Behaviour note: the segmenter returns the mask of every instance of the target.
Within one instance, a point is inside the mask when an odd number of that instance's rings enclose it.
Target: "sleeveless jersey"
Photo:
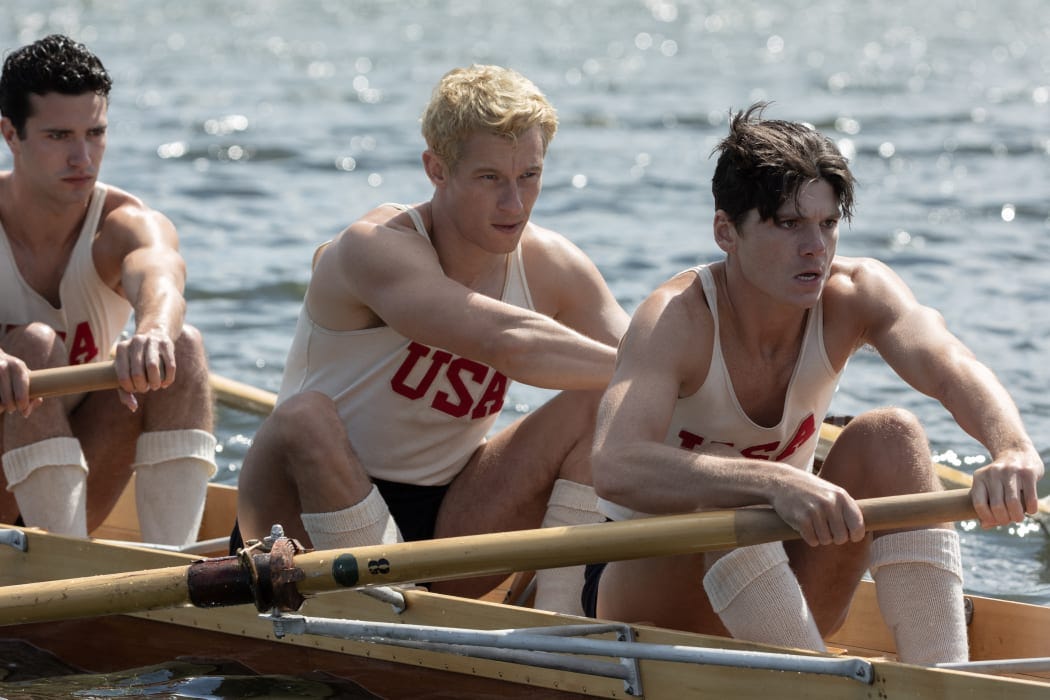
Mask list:
[[[26,282],[17,266],[6,232],[0,223],[0,340],[13,328],[40,321],[52,327],[63,339],[67,348],[69,364],[81,364],[108,359],[109,351],[127,324],[133,310],[129,302],[102,281],[95,267],[92,250],[106,196],[107,187],[99,182],[93,192],[86,216],[60,283],[60,306],[55,308]]]
[[[764,427],[753,422],[740,406],[727,369],[721,347],[715,282],[708,265],[689,270],[700,277],[714,323],[714,340],[709,371],[701,387],[692,395],[678,399],[664,440],[665,444],[691,450],[702,450],[706,444],[726,445],[737,449],[744,457],[783,462],[808,471],[812,470],[821,424],[829,407],[841,373],[834,370],[827,356],[823,336],[822,302],[818,302],[809,313],[798,358],[788,386],[780,421],[772,427]],[[646,516],[602,498],[599,504],[603,512],[612,519],[619,520]]]
[[[420,485],[443,485],[449,483],[463,468],[496,421],[510,383],[505,375],[482,363],[413,341],[387,326],[351,331],[332,331],[313,321],[305,304],[300,311],[277,403],[297,393],[314,389],[333,398],[353,448],[370,477],[396,482]],[[508,258],[505,284],[500,298],[503,302],[534,311],[519,244]],[[418,233],[429,242],[429,236],[416,209],[393,204],[410,215]]]

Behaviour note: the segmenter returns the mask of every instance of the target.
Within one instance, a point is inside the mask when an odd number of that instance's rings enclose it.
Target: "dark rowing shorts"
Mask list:
[[[581,592],[581,603],[584,615],[593,618],[597,617],[596,611],[599,582],[607,563],[586,564],[584,572],[584,582]],[[605,522],[611,522],[612,519],[606,518]]]
[[[433,539],[438,512],[450,485],[434,486],[424,486],[392,482],[379,479],[372,480],[388,505],[390,511],[400,530],[405,541],[416,541]]]
[[[372,480],[387,504],[391,513],[399,528],[405,541],[415,541],[433,539],[437,516],[450,485],[432,486],[424,486],[392,482],[379,479]],[[239,530],[239,526],[236,521],[230,539],[230,554],[235,554],[244,544]]]
[[[597,618],[596,609],[599,583],[603,572],[608,563],[598,563],[585,565],[584,579],[584,583],[581,593],[581,604],[585,616],[593,618]]]

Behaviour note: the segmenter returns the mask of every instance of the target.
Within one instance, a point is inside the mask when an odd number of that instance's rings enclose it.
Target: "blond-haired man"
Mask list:
[[[276,411],[259,429],[240,476],[239,524],[246,539],[266,536],[272,523],[319,549],[597,521],[596,500],[590,484],[589,450],[598,399],[612,374],[616,344],[629,321],[592,262],[566,238],[529,221],[540,191],[545,153],[558,125],[555,111],[535,85],[514,71],[494,66],[474,66],[448,72],[437,86],[421,120],[427,147],[421,160],[435,191],[430,201],[410,206],[383,204],[352,224],[319,253],[290,351]],[[545,405],[495,435],[489,436],[511,380],[563,391]],[[538,587],[538,606],[578,613],[582,570],[543,572]],[[434,584],[438,591],[480,596],[496,583],[492,578]]]

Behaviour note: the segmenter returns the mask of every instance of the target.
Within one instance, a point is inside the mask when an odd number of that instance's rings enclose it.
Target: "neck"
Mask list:
[[[715,268],[715,278],[718,289],[719,302],[726,313],[719,314],[724,330],[732,333],[740,344],[756,356],[771,357],[785,351],[794,352],[804,331],[809,309],[787,304],[778,304],[755,288],[748,285],[730,265],[722,265]]]
[[[473,290],[498,297],[501,290],[509,254],[491,252],[474,242],[471,237],[457,227],[454,220],[442,215],[442,209],[432,204],[429,208],[430,212],[428,228],[432,244],[437,254],[441,266],[446,276]]]
[[[77,236],[90,202],[90,197],[82,201],[63,201],[41,196],[12,174],[0,180],[0,218],[9,239],[27,248],[60,246]]]

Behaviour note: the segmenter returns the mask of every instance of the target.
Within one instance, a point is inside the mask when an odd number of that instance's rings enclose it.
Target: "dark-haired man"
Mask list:
[[[112,82],[100,60],[81,44],[54,34],[12,52],[5,58],[0,84],[0,129],[13,158],[12,170],[0,173],[0,399],[2,470],[0,477],[0,522],[22,522],[56,532],[84,537],[106,517],[135,470],[138,508],[144,540],[178,546],[195,540],[208,480],[215,471],[211,405],[204,348],[199,333],[184,324],[185,268],[173,223],[134,196],[97,181],[106,145],[108,97]],[[28,395],[28,370],[106,360],[113,351],[121,390],[32,401]],[[125,340],[119,336],[134,313],[134,328]]]
[[[984,527],[1016,522],[1037,509],[1036,484],[1045,469],[1010,398],[995,377],[946,327],[939,313],[920,304],[897,274],[875,260],[835,256],[840,220],[852,214],[854,177],[832,141],[801,123],[761,119],[761,105],[734,116],[714,173],[714,237],[726,258],[679,274],[658,288],[638,309],[618,353],[618,366],[600,409],[593,459],[594,479],[604,513],[613,519],[741,506],[770,506],[801,535],[803,541],[743,547],[732,552],[613,563],[588,568],[587,607],[606,619],[637,620],[801,648],[824,649],[822,638],[840,626],[862,573],[871,569],[883,615],[895,635],[899,658],[916,664],[967,659],[959,539],[949,523],[926,529],[869,534],[855,499],[939,490],[925,434],[915,417],[900,409],[879,409],[859,416],[846,427],[817,474],[812,473],[819,428],[849,356],[869,344],[914,388],[941,401],[963,428],[988,448],[993,461],[974,474],[973,503]]]

